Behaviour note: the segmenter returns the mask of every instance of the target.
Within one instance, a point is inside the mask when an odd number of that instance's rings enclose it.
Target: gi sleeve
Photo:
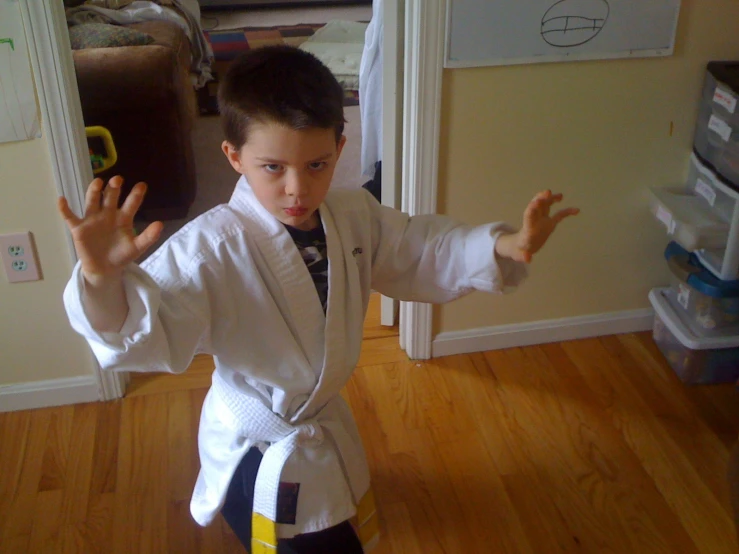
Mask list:
[[[498,257],[495,253],[495,242],[502,233],[514,232],[513,228],[501,222],[478,226],[465,225],[445,216],[437,215],[411,216],[381,205],[367,193],[367,201],[371,209],[373,251],[372,288],[383,294],[400,300],[434,303],[449,302],[476,290],[491,293],[510,292],[526,278],[527,272],[526,264]]]
[[[209,320],[206,294],[198,294],[196,281],[163,288],[145,271],[136,264],[131,264],[124,272],[123,281],[129,312],[120,331],[116,333],[96,331],[91,325],[83,304],[84,279],[79,261],[63,293],[64,304],[73,329],[87,340],[101,367],[107,370],[149,372],[156,371],[178,373],[185,371],[197,351],[208,351]]]

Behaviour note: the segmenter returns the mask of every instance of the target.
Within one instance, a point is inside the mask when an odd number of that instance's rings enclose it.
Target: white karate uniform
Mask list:
[[[213,354],[216,366],[212,386],[203,405],[199,434],[201,469],[190,504],[193,517],[201,526],[209,524],[222,506],[232,474],[247,451],[256,444],[264,452],[255,487],[255,513],[276,522],[276,490],[280,481],[301,484],[295,525],[276,525],[278,538],[322,530],[356,516],[362,499],[368,497],[369,475],[362,444],[349,408],[339,394],[352,374],[360,353],[364,318],[371,289],[398,299],[442,303],[476,290],[495,292],[520,283],[526,273],[525,265],[495,258],[493,245],[503,225],[465,226],[442,216],[409,216],[381,205],[365,190],[331,190],[319,211],[326,235],[329,264],[328,307],[325,315],[309,271],[286,228],[262,207],[242,176],[229,203],[213,209],[186,225],[140,266],[130,264],[123,278],[130,311],[119,333],[98,333],[91,327],[82,303],[84,281],[78,263],[63,296],[72,327],[86,338],[104,370],[185,372],[196,352]],[[374,517],[374,507],[362,518]]]

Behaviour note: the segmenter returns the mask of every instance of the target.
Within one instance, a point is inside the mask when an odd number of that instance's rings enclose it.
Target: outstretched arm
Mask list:
[[[85,310],[94,329],[100,332],[118,332],[126,319],[129,309],[124,290],[122,277],[125,267],[151,247],[157,241],[162,229],[162,222],[156,222],[149,225],[140,235],[136,236],[133,224],[134,216],[143,201],[146,189],[146,183],[137,183],[119,211],[118,204],[123,178],[116,176],[110,180],[105,188],[101,179],[95,179],[87,188],[85,214],[79,219],[70,209],[64,197],[59,198],[58,208],[71,232],[85,282],[83,296]]]

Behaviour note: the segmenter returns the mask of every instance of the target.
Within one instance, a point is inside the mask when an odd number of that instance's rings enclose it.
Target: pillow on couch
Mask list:
[[[69,28],[69,33],[71,45],[73,50],[89,48],[98,48],[124,46],[134,46],[151,44],[155,40],[151,35],[129,28],[111,24],[93,23],[87,23],[73,26]]]

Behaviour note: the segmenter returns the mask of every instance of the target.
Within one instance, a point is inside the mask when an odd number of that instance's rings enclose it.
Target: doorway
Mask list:
[[[79,103],[74,101],[76,90],[73,68],[70,57],[58,45],[66,42],[63,38],[66,28],[61,3],[22,3],[29,26],[29,36],[34,44],[34,65],[48,92],[40,89],[40,99],[45,120],[49,122],[49,139],[53,170],[60,189],[68,199],[73,209],[80,211],[83,202],[85,186],[92,178]],[[394,84],[403,83],[405,66],[402,57],[405,35],[402,15],[405,7],[403,0],[388,0],[385,14],[395,27],[394,33],[386,33],[385,60],[394,53],[384,70],[392,79],[385,79],[385,94],[389,88],[392,101],[389,106],[403,106],[403,96]],[[387,203],[399,207],[401,165],[399,161],[400,144],[415,134],[405,121],[405,133],[402,132],[400,110],[388,109],[383,115],[383,126],[392,119],[395,132],[388,135],[384,150],[392,154],[383,168],[383,199],[387,199]],[[121,396],[124,388],[123,381],[117,375],[101,375],[102,396],[107,399]],[[406,160],[406,166],[412,167],[422,158],[417,152]],[[417,143],[436,141],[435,137],[426,134]],[[423,186],[416,186],[411,196],[423,193]],[[406,105],[412,107],[417,98],[406,97]],[[414,215],[416,204],[409,202],[407,211]],[[418,73],[423,65],[417,59],[413,67]],[[413,33],[420,32],[417,24],[410,27]],[[412,320],[406,317],[406,324],[413,326]],[[386,24],[386,29],[394,28]]]

